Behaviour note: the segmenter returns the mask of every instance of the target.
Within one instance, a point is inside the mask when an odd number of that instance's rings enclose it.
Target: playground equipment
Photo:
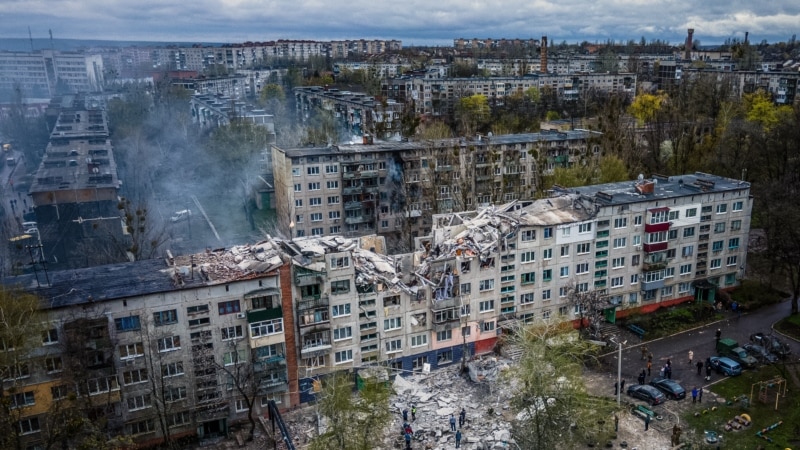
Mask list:
[[[750,416],[747,414],[736,415],[732,420],[728,421],[724,427],[724,431],[740,430],[744,427],[750,426],[752,422]]]
[[[773,430],[784,423],[781,421],[778,422],[773,424],[757,432],[756,435],[757,436],[766,440],[771,443],[773,442],[772,438],[766,435],[766,433]]]
[[[775,395],[775,411],[778,411],[779,400],[780,396],[785,397],[787,390],[787,383],[785,379],[781,377],[776,377],[768,380],[757,382],[751,385],[751,393],[750,398],[753,398],[753,394],[756,386],[758,386],[758,398],[763,403],[767,403],[770,389],[777,387]]]

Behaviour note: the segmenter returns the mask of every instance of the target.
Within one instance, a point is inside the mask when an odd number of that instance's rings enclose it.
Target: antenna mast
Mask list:
[[[30,26],[28,26],[29,38],[30,43],[31,47],[31,51],[33,52],[34,50],[34,46],[31,31]]]

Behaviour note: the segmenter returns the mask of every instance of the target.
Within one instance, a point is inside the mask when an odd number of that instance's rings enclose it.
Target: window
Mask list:
[[[581,224],[578,226],[578,230],[579,234],[588,233],[592,231],[592,224],[590,223],[583,223],[585,224]]]
[[[737,263],[738,256],[737,255],[734,255],[727,257],[726,264],[728,266],[735,266]]]
[[[471,293],[471,283],[462,283],[460,286],[460,291],[462,295],[466,295]]]
[[[535,283],[535,272],[528,272],[530,273],[525,273],[521,274],[521,284],[530,284]]]
[[[225,327],[221,328],[221,332],[222,340],[228,340],[235,339],[243,337],[243,328],[240,324],[235,326]]]
[[[669,240],[673,240],[677,239],[678,235],[678,230],[676,229],[672,229],[668,231],[668,238]]]
[[[625,263],[625,259],[624,257],[620,257],[618,258],[613,258],[612,261],[612,268],[617,269],[615,268],[620,268],[624,267]]]
[[[411,346],[414,347],[418,347],[427,345],[427,334],[418,334],[420,335],[411,336]]]
[[[42,339],[43,345],[50,345],[58,343],[58,330],[55,328],[53,328],[42,332]]]
[[[637,274],[632,274],[630,277],[630,284],[635,285],[633,284],[638,284],[639,280],[639,275]]]
[[[521,232],[521,241],[525,242],[527,241],[531,241],[535,240],[536,236],[536,231],[534,230],[525,230]]]
[[[99,378],[91,379],[87,381],[89,395],[97,395],[97,394],[110,392],[112,390],[118,390],[117,380],[116,376],[112,376],[105,378]]]
[[[647,233],[647,242],[651,244],[656,243],[666,242],[667,240],[667,232],[665,231],[660,231],[662,232],[657,232]]]
[[[151,432],[155,431],[155,425],[152,419],[145,420],[131,423],[128,426],[130,430],[130,435],[142,434]]]
[[[691,283],[687,282],[683,282],[678,284],[678,293],[681,294],[690,292],[691,287]]]
[[[338,173],[338,166],[336,165],[325,165],[325,173],[327,174]]]
[[[661,296],[664,297],[671,296],[673,293],[673,286],[664,286],[661,290]]]
[[[180,349],[180,336],[171,336],[157,340],[159,352],[163,352],[176,350]]]
[[[327,189],[338,189],[339,187],[339,182],[337,181],[327,181],[326,184]]]
[[[283,332],[283,318],[277,318],[259,322],[251,323],[250,326],[250,334],[253,338],[271,335],[281,333]]]
[[[314,198],[310,198],[309,201],[310,206],[321,206],[322,204],[322,198],[320,197],[312,197]]]
[[[220,302],[218,305],[218,309],[219,315],[225,315],[235,313],[240,313],[240,304],[239,300],[234,300],[232,301]]]
[[[302,224],[304,220],[304,216],[302,214],[298,214],[297,216],[296,214],[295,222],[299,224]]]
[[[514,281],[515,279],[515,275],[505,275],[501,277],[501,283],[509,283]],[[513,270],[514,265],[510,265],[511,269]],[[508,267],[510,266],[506,266],[504,267]]]
[[[139,369],[128,371],[123,372],[123,383],[126,385],[141,383],[148,381],[148,374],[147,369]]]
[[[135,331],[141,329],[140,322],[140,318],[137,314],[137,316],[131,316],[120,318],[115,319],[115,323],[116,331],[120,332],[131,331]]]
[[[154,313],[154,325],[158,326],[174,324],[178,322],[177,314],[177,310],[172,310],[162,311]]]
[[[35,401],[34,392],[32,391],[27,391],[14,394],[9,394],[10,400],[10,408],[16,408],[34,405]]]
[[[319,182],[310,182],[312,183],[308,183],[308,190],[312,191],[315,190],[320,190],[321,188],[321,183]]]
[[[329,219],[339,219],[341,216],[341,212],[339,211],[329,211],[328,213]]]
[[[347,303],[348,304],[336,305],[332,305],[332,316],[335,317],[347,316],[351,314],[351,304]]]
[[[551,227],[546,227],[543,229],[544,239],[549,239],[553,237],[553,228]]]
[[[329,196],[328,195],[327,200],[328,205],[332,205],[339,204],[340,202],[340,197],[338,196]],[[312,205],[313,207],[313,202]]]
[[[738,231],[741,229],[741,225],[742,221],[740,220],[735,220],[731,221],[731,231]]]
[[[307,175],[318,175],[320,174],[320,170],[319,166],[310,166],[312,167],[307,167]]]
[[[686,238],[693,237],[695,234],[695,227],[688,227],[683,229],[683,237]]]
[[[639,235],[634,235],[632,239],[632,245],[637,246],[641,245],[641,236]]]
[[[589,243],[581,243],[576,245],[576,253],[579,254],[586,254],[590,252],[591,250],[591,244]]]
[[[481,328],[481,332],[485,333],[487,332],[491,332],[495,330],[495,322],[493,321],[487,321],[482,324]]]
[[[247,361],[247,353],[246,349],[239,349],[223,353],[223,363],[225,366],[229,366],[242,363]]]
[[[322,213],[313,213],[309,215],[312,222],[318,222],[323,220],[323,218]]]
[[[179,386],[177,387],[168,387],[164,389],[164,402],[173,402],[178,401],[187,397],[186,387]]]
[[[200,317],[202,318],[192,319],[188,320],[188,323],[189,327],[194,327],[198,326],[207,325],[210,323],[210,318],[206,317]]]
[[[345,327],[339,328],[334,329],[334,340],[340,340],[351,339],[352,337],[352,328],[348,326],[349,327]]]
[[[615,277],[611,278],[611,288],[614,288],[623,286],[624,282],[624,277],[620,276],[619,277]]]
[[[442,331],[438,331],[436,336],[437,340],[437,342],[448,341],[452,339],[452,330],[446,330]]]
[[[394,318],[389,318],[384,320],[384,331],[387,331],[399,329],[402,327],[402,322],[401,317],[396,317]]]
[[[453,354],[452,350],[446,350],[448,351],[444,351],[437,354],[437,364],[442,365],[440,364],[445,364],[453,361]]]
[[[627,238],[624,237],[620,238],[615,238],[613,241],[613,248],[622,248],[626,246],[626,239]]]
[[[722,251],[724,243],[724,241],[716,241],[712,243],[712,250],[713,252],[717,252]]]
[[[569,267],[567,266],[565,266],[560,268],[560,277],[564,278],[569,276]]]
[[[20,434],[22,435],[35,433],[40,431],[40,426],[39,421],[37,417],[33,417],[18,421],[18,429]]]
[[[618,218],[614,219],[614,228],[618,229],[621,228],[626,228],[627,226],[627,218]]]
[[[295,176],[299,176],[301,175],[300,168],[292,168],[292,175]]]
[[[60,356],[51,357],[45,358],[45,368],[48,373],[52,373],[61,372],[63,369],[63,362]]]
[[[524,251],[526,252],[521,252],[520,257],[520,262],[522,263],[526,263],[535,262],[535,252],[533,251]]]
[[[738,202],[734,202],[732,206],[732,211],[735,212],[743,210],[743,202],[741,201],[736,201]]]
[[[717,233],[721,233],[725,232],[726,224],[725,222],[716,222],[715,225],[714,232]]]
[[[298,208],[302,208],[303,206],[303,199],[296,199],[295,202],[295,207]]]
[[[548,248],[543,250],[543,259],[547,260],[552,259],[552,249],[550,248]]]
[[[479,283],[479,290],[481,291],[485,291],[494,289],[494,285],[495,281],[494,279],[489,279],[485,280],[481,280]]]
[[[332,226],[328,229],[330,230],[330,234],[337,234],[341,233],[341,226]]]
[[[568,257],[570,248],[569,245],[562,245],[560,249],[560,256],[563,257]]]
[[[526,294],[521,294],[519,298],[520,304],[529,304],[534,302],[534,293],[524,293]]]
[[[486,312],[493,311],[494,309],[494,300],[487,300],[485,301],[481,301],[479,305],[479,311],[482,312]]]
[[[710,263],[710,269],[717,269],[721,267],[721,258],[715,258],[717,259],[712,259]]]
[[[682,275],[687,275],[691,274],[692,270],[692,264],[684,264],[679,267],[679,274]]]
[[[184,374],[183,363],[179,361],[180,362],[168,363],[162,366],[162,377],[170,377],[182,375]]]
[[[561,236],[564,237],[569,237],[571,232],[571,229],[568,225],[567,227],[561,228]]]
[[[736,237],[738,238],[733,238],[729,239],[728,243],[728,247],[730,250],[734,250],[739,248],[739,246],[740,238]]]
[[[391,340],[386,342],[385,344],[385,348],[387,353],[394,353],[402,351],[402,341],[401,339],[397,339],[395,340]]]
[[[664,223],[668,221],[668,211],[664,210],[659,210],[661,211],[653,211],[651,214],[650,220],[650,224],[655,224]]]
[[[58,385],[50,387],[51,395],[53,400],[58,400],[66,398],[73,389],[68,385],[64,384],[62,385]]]
[[[353,353],[352,349],[345,350],[339,351],[335,353],[335,363],[337,364],[349,362],[353,361]]]
[[[143,409],[151,407],[151,399],[149,394],[140,395],[131,397],[126,399],[128,411],[134,411]]]
[[[330,265],[331,269],[340,269],[350,267],[350,261],[348,255],[343,257],[332,257],[330,260]]]
[[[727,211],[727,204],[723,204],[718,204],[716,208],[716,214],[725,214]]]
[[[631,259],[631,264],[634,266],[638,266],[640,262],[640,256],[642,255],[633,255]]]
[[[294,192],[301,192],[302,188],[302,187],[301,183],[295,183],[294,186]]]
[[[142,342],[138,342],[136,343],[128,344],[124,344],[119,346],[120,355],[120,359],[128,359],[133,358],[144,355],[144,347]]]
[[[551,290],[549,289],[547,289],[542,291],[542,300],[545,301],[550,300],[551,298]]]
[[[350,280],[341,280],[337,281],[331,281],[331,294],[334,295],[344,294],[350,292]]]
[[[199,305],[195,306],[187,307],[187,313],[188,315],[204,313],[208,313],[209,311],[209,306],[206,304],[202,305]]]
[[[675,210],[673,211],[669,211],[668,218],[669,221],[674,221],[679,219],[680,217],[680,212],[679,210]]]
[[[638,215],[634,217],[634,226],[638,226],[642,225],[642,216],[640,215]]]
[[[682,256],[685,257],[689,257],[693,255],[693,245],[688,245],[690,246],[686,246],[682,247]]]
[[[589,272],[589,264],[587,263],[580,263],[576,265],[576,274],[584,274]]]

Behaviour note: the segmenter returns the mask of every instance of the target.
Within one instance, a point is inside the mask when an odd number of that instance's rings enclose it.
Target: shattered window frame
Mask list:
[[[437,364],[441,364],[454,362],[453,361],[453,354],[452,350],[447,350],[437,353]]]
[[[349,293],[351,289],[350,280],[346,279],[347,280],[341,280],[331,281],[330,285],[330,289],[331,295],[339,295]]]
[[[350,266],[350,260],[349,256],[334,256],[330,258],[330,269],[335,270],[349,268]]]
[[[495,322],[493,321],[486,321],[482,323],[481,330],[482,333],[494,332],[495,328]]]
[[[532,229],[530,230],[524,230],[520,233],[521,241],[521,242],[525,242],[534,241],[536,238],[536,230]]]
[[[521,305],[529,304],[534,303],[535,299],[535,296],[533,292],[528,292],[530,293],[526,293],[520,294],[519,301]]]

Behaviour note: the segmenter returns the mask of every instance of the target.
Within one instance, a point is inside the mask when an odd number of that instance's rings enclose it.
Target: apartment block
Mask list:
[[[383,100],[358,92],[342,91],[325,87],[315,86],[294,88],[295,103],[299,118],[304,121],[311,117],[311,111],[315,108],[331,111],[342,130],[353,135],[360,136],[365,133],[373,135],[380,139],[399,139],[401,128],[400,118],[404,105],[393,100]]]
[[[546,173],[557,167],[566,167],[586,157],[592,158],[599,154],[598,133],[586,130],[564,131],[482,137],[474,139],[450,139],[427,142],[388,142],[291,149],[272,148],[275,183],[275,204],[278,212],[279,228],[285,235],[297,237],[336,234],[352,237],[376,233],[387,238],[391,249],[397,248],[397,242],[428,234],[431,229],[431,214],[468,210],[476,207],[534,197],[540,172]]]
[[[42,287],[28,275],[3,280],[10,285],[20,286],[39,296],[51,327],[43,336],[42,348],[37,350],[3,381],[4,388],[21,392],[19,425],[22,448],[31,448],[53,439],[52,418],[66,407],[76,406],[108,436],[128,435],[138,444],[158,444],[168,432],[172,439],[193,434],[205,438],[226,434],[231,424],[246,421],[248,412],[247,399],[255,400],[253,412],[257,415],[265,414],[270,400],[283,407],[297,403],[296,373],[293,352],[292,319],[284,325],[283,312],[292,303],[284,304],[283,286],[290,283],[288,268],[284,268],[277,246],[263,243],[182,256],[50,273],[50,284]]]
[[[33,52],[16,52],[0,51],[0,98],[9,101],[13,99],[15,94],[15,89],[20,88],[24,97],[31,98],[50,98],[58,94],[102,91],[104,86],[104,71],[103,58],[98,54],[88,54],[73,52],[62,52],[50,50],[42,50]]]

